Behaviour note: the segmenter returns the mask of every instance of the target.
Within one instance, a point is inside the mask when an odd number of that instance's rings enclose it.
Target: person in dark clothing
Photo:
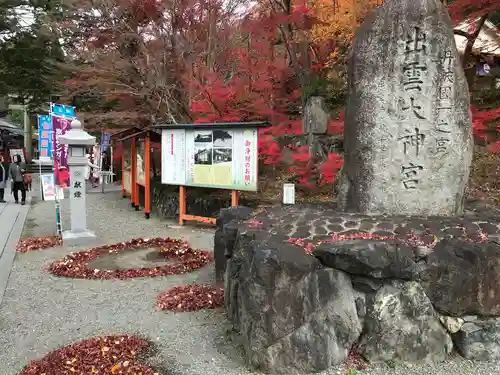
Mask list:
[[[4,160],[4,159],[3,155],[0,155],[0,203],[4,203],[6,202],[4,198],[5,196],[5,189],[7,185],[9,167],[7,163]]]
[[[23,206],[26,202],[26,190],[24,180],[24,175],[26,172],[26,167],[22,161],[20,155],[14,155],[15,162],[10,165],[9,172],[9,176],[12,181],[12,189],[16,205],[19,202],[18,197],[18,192],[21,191],[21,203]]]

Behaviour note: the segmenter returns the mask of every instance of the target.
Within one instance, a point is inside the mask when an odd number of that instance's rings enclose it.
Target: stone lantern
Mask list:
[[[86,210],[86,183],[85,178],[88,160],[86,156],[86,148],[94,146],[97,139],[84,131],[80,120],[74,119],[71,123],[71,129],[63,135],[57,137],[59,143],[68,145],[68,163],[70,178],[70,199],[71,221],[71,230],[63,232],[63,242],[69,246],[85,244],[89,241],[96,238],[95,234],[91,231],[87,229]]]

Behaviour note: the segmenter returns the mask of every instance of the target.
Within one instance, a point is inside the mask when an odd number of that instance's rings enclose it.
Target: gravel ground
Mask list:
[[[211,282],[213,278],[213,267],[209,266],[188,275],[120,281],[77,280],[54,277],[41,268],[47,264],[76,249],[55,248],[32,253],[17,254],[3,303],[0,307],[0,375],[15,375],[32,359],[38,358],[57,348],[93,336],[111,334],[137,334],[158,343],[158,349],[149,360],[151,365],[158,366],[162,375],[238,375],[253,374],[245,368],[237,347],[229,341],[229,327],[221,310],[174,314],[157,310],[154,305],[158,293],[176,285],[194,282]],[[170,236],[185,239],[194,247],[211,250],[213,239],[213,229],[179,228],[172,222],[161,221],[155,218],[147,220],[130,208],[127,200],[122,200],[119,193],[88,194],[89,227],[96,231],[100,243],[114,243],[136,237]],[[486,363],[473,363],[459,359],[453,359],[437,366],[420,366],[374,367],[355,374],[364,375],[437,375],[441,374],[456,375],[468,374],[495,375],[500,373],[500,364]],[[37,202],[31,208],[24,232],[24,237],[54,234],[54,205],[49,202]],[[322,375],[345,374],[343,367],[328,370]],[[68,200],[63,200],[63,218],[68,219]]]

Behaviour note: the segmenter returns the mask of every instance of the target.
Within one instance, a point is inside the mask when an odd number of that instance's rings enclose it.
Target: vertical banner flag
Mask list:
[[[59,166],[67,167],[67,162],[68,146],[58,144],[57,139],[58,136],[63,135],[70,129],[71,121],[75,118],[76,112],[75,107],[66,106],[52,103],[50,105],[50,109],[52,120],[52,135],[53,149],[55,153],[54,158],[54,166],[57,174]]]
[[[61,166],[67,167],[68,145],[62,145],[57,141],[57,137],[65,134],[70,129],[71,121],[73,120],[54,116],[52,118],[53,132],[53,136],[52,141],[54,146],[55,156],[54,158],[56,170]]]
[[[111,134],[109,133],[102,133],[101,140],[101,149],[100,147],[101,154],[105,153],[109,147]]]
[[[51,116],[39,116],[38,119],[39,141],[39,153],[40,157],[52,157],[52,121]]]

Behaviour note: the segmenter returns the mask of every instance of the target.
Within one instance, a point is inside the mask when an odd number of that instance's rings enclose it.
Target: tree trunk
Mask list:
[[[475,31],[467,37],[467,43],[464,52],[462,61],[469,87],[469,90],[472,90],[474,84],[476,72],[476,68],[473,57],[472,53],[474,44],[477,39],[480,32],[485,23],[488,16],[488,12],[480,18],[476,25]]]

